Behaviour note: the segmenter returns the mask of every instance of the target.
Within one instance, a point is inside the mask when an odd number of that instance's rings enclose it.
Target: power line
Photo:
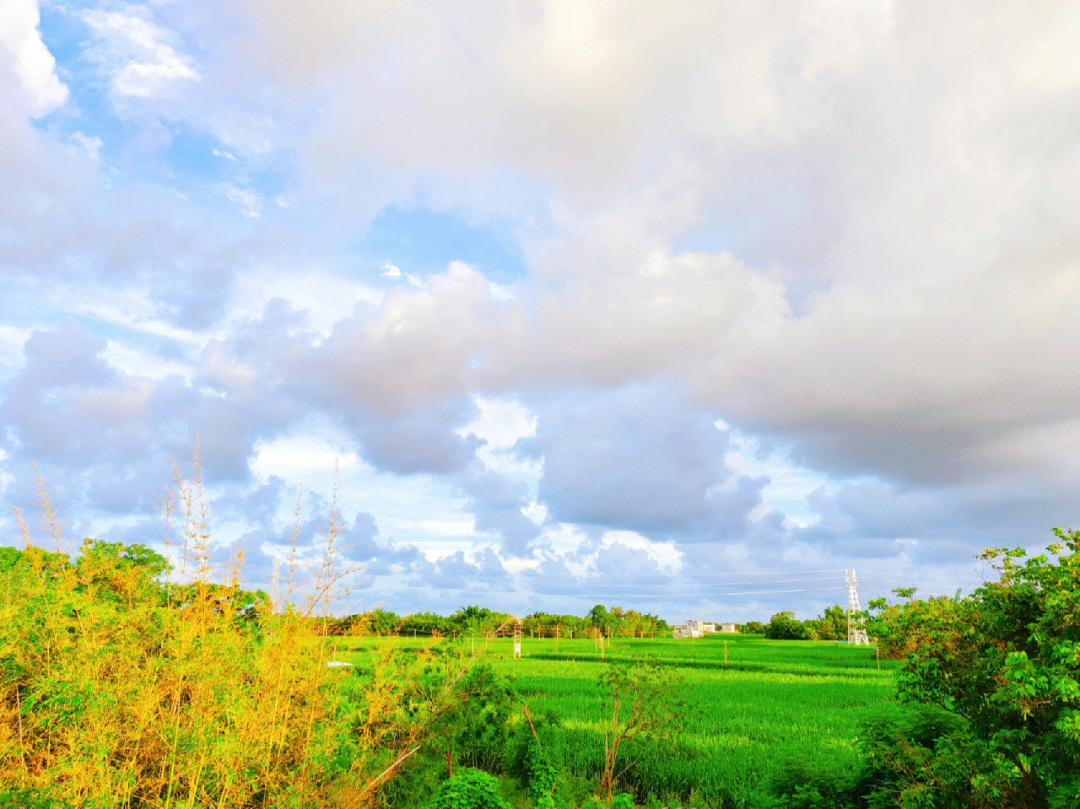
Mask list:
[[[881,576],[870,574],[866,575],[865,578],[881,581],[894,581],[898,583],[922,582],[949,583],[955,581],[955,579],[927,576],[919,574],[913,574],[909,579],[901,580],[890,578],[890,576],[901,575],[906,575],[902,573],[898,574],[894,571]]]
[[[727,591],[704,593],[618,593],[619,598],[644,598],[653,599],[726,597],[750,595],[766,595],[826,591],[845,590],[847,586],[832,586],[828,587],[756,590],[737,592]],[[539,592],[535,595],[550,596],[565,596],[582,598],[604,596],[591,590],[580,592]]]
[[[604,584],[590,585],[591,590],[626,588],[664,588],[668,589],[679,588],[704,587],[741,586],[747,585],[754,586],[770,584],[827,581],[833,580],[837,577],[816,577],[814,578],[801,578],[766,580],[745,580],[726,582],[705,582],[701,583],[681,582],[650,584],[637,584],[633,583],[617,584]]]

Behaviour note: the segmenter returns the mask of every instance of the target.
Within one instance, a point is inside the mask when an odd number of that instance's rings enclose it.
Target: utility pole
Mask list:
[[[848,608],[848,642],[857,646],[861,644],[869,645],[869,641],[861,619],[858,615],[861,611],[861,605],[857,589],[857,581],[855,569],[845,570],[845,577],[848,590],[849,603]]]

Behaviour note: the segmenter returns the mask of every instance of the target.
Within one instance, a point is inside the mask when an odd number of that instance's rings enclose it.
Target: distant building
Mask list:
[[[714,633],[717,631],[715,623],[709,623],[691,619],[686,621],[683,625],[678,626],[673,629],[673,638],[694,638],[701,637],[706,634]]]
[[[720,623],[718,632],[722,633],[737,633],[738,629],[736,623]]]

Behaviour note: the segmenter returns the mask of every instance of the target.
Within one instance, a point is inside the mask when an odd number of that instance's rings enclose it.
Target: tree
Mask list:
[[[470,605],[459,609],[448,619],[462,634],[477,635],[491,632],[504,622],[507,616],[477,605]]]
[[[809,633],[802,623],[794,618],[794,614],[789,611],[783,611],[772,616],[768,625],[765,629],[765,637],[769,639],[788,640],[805,640],[809,638]]]
[[[589,622],[590,627],[605,635],[606,631],[613,626],[615,619],[605,606],[601,604],[597,604],[590,611],[587,617]]]
[[[918,651],[920,647],[951,634],[962,619],[962,614],[967,608],[959,600],[945,597],[933,597],[926,599],[912,600],[891,604],[884,598],[869,601],[870,616],[867,625],[868,633],[877,640],[878,649],[882,658],[901,660]],[[902,597],[909,598],[909,588],[898,588],[893,592]]]
[[[1025,550],[987,550],[982,557],[999,572],[999,581],[986,584],[967,599],[911,602],[900,609],[879,606],[870,630],[887,638],[916,638],[899,677],[900,694],[908,701],[937,707],[953,717],[954,727],[933,741],[932,755],[909,741],[896,749],[908,751],[887,769],[904,777],[904,794],[929,796],[919,806],[1015,807],[1019,809],[1063,809],[1080,805],[1080,532],[1054,531],[1060,542],[1049,546],[1048,553],[1025,560]],[[918,620],[917,632],[909,626]]]
[[[602,676],[601,686],[610,698],[610,718],[604,725],[604,745],[605,755],[598,792],[599,796],[611,802],[615,783],[635,762],[621,766],[620,754],[623,743],[638,736],[663,736],[673,740],[677,732],[680,703],[675,692],[676,679],[669,670],[646,663],[632,666],[611,665]]]

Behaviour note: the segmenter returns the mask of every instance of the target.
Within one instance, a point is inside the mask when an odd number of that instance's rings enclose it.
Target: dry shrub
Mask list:
[[[428,707],[417,711],[408,668],[424,664],[422,657],[407,661],[388,652],[365,676],[328,668],[325,616],[336,580],[334,545],[342,529],[335,504],[325,536],[326,546],[305,606],[295,608],[296,531],[288,587],[280,605],[264,593],[238,587],[238,559],[226,585],[211,579],[209,516],[197,464],[191,484],[180,480],[165,509],[167,525],[181,524],[179,555],[192,572],[187,581],[170,581],[167,561],[149,548],[86,540],[76,558],[28,542],[24,551],[0,547],[0,798],[26,805],[109,807],[299,807],[373,804],[381,787],[423,743],[430,725],[455,698],[456,675],[444,677]],[[59,550],[61,527],[40,485],[54,546]],[[312,621],[321,606],[325,618]]]

